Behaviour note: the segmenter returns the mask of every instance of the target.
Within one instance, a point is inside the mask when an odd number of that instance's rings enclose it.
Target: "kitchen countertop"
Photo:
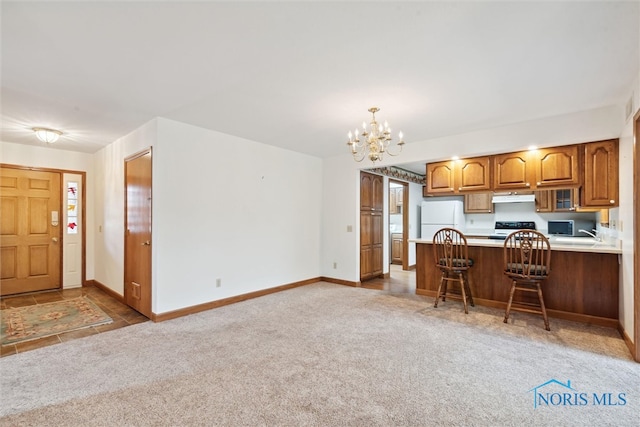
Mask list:
[[[576,243],[564,241],[557,241],[555,236],[550,236],[549,241],[551,246],[551,250],[561,251],[578,252],[603,253],[616,254],[621,254],[622,252],[621,248],[612,244],[605,242],[594,242],[593,244],[583,243]],[[504,240],[487,239],[477,238],[467,238],[467,243],[469,246],[502,248],[504,245]],[[419,244],[432,244],[433,242],[431,238],[427,239],[410,239],[407,241]],[[586,238],[580,238],[587,240],[591,240]]]

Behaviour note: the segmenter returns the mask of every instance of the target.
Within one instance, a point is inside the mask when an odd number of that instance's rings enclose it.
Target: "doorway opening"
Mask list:
[[[388,230],[389,246],[389,275],[390,279],[404,279],[400,282],[406,285],[406,275],[409,269],[408,236],[409,238],[409,184],[406,182],[389,179],[388,190],[388,204],[389,226]]]

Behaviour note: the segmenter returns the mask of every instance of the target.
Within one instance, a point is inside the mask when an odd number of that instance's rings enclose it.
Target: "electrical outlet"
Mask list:
[[[216,281],[216,287],[221,287],[221,278],[217,278]]]
[[[337,262],[333,262],[333,269],[337,269]]]
[[[347,232],[352,232],[353,230],[353,229],[352,225],[347,225]]]

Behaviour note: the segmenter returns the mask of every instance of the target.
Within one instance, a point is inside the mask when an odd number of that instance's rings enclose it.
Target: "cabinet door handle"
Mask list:
[[[615,204],[615,200],[610,200],[610,204]]]

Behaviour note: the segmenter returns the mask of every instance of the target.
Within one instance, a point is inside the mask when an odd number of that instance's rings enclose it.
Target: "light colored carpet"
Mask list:
[[[157,324],[149,322],[0,359],[1,425],[31,425],[136,426],[159,425],[284,426],[314,425],[318,426],[537,425],[588,425],[637,426],[640,409],[640,365],[632,361],[623,343],[614,330],[551,319],[551,333],[544,331],[541,318],[514,312],[514,324],[504,325],[500,311],[475,306],[466,317],[459,302],[447,302],[434,309],[432,299],[409,295],[391,295],[378,291],[318,283]],[[624,393],[626,405],[601,405],[533,406],[534,395],[529,390],[552,379],[571,384],[576,393],[617,395]]]

